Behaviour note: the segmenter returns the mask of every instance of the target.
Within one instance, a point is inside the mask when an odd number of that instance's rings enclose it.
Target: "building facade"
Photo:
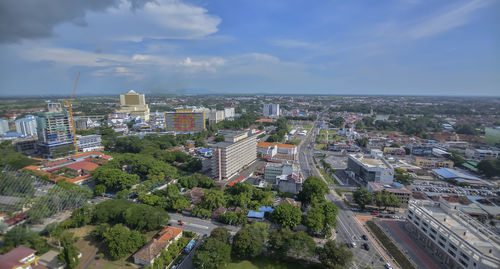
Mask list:
[[[287,176],[292,174],[293,172],[293,167],[291,164],[271,163],[267,163],[264,169],[264,178],[267,182],[271,184],[275,184],[276,182],[276,178],[279,176],[283,175]]]
[[[56,150],[73,145],[73,137],[72,126],[70,122],[70,117],[68,112],[60,109],[56,109],[55,106],[50,106],[48,112],[42,112],[38,114],[37,123],[38,142],[37,147],[43,157],[53,157]]]
[[[99,151],[103,149],[101,135],[94,134],[94,135],[81,136],[77,135],[77,143],[78,151],[80,152],[84,152]]]
[[[397,197],[400,202],[400,207],[404,208],[408,207],[408,204],[411,197],[412,192],[402,185],[396,182],[392,184],[388,184],[373,182],[368,182],[367,187],[368,190],[372,192],[376,191],[380,191],[384,190],[395,195]]]
[[[351,154],[348,158],[346,173],[352,177],[352,178],[361,182],[365,185],[369,182],[393,183],[394,169],[391,164],[386,161],[383,157],[367,156],[360,154]]]
[[[446,168],[453,168],[454,166],[454,162],[450,160],[442,158],[436,158],[426,157],[416,156],[415,155],[414,160],[415,165],[419,166],[419,167],[427,169]]]
[[[5,119],[0,119],[0,135],[9,132],[9,121]]]
[[[263,107],[263,116],[266,117],[275,118],[279,118],[280,116],[280,108],[279,104],[264,104]]]
[[[194,133],[204,131],[206,127],[205,124],[205,111],[192,109],[179,109],[174,112],[165,112],[165,127],[167,132],[180,133]]]
[[[220,110],[212,109],[208,111],[208,115],[207,118],[209,122],[210,125],[215,124],[225,119],[225,114],[224,110]]]
[[[214,147],[212,162],[212,171],[214,179],[221,180],[230,178],[243,168],[249,165],[255,161],[257,157],[257,140],[255,135],[252,135],[247,132],[243,132],[239,133],[226,133],[224,142],[217,143]]]
[[[445,268],[464,268],[491,269],[500,267],[500,238],[497,233],[454,207],[448,207],[445,203],[430,201],[415,201],[411,200],[409,204],[407,213],[405,226],[409,231],[410,235],[423,243],[436,258],[442,261]]]
[[[139,94],[132,90],[125,94],[120,95],[120,108],[116,113],[126,113],[130,114],[130,116],[148,121],[149,121],[149,117],[150,111],[149,106],[145,103],[145,94]]]
[[[228,108],[224,108],[224,118],[227,119],[231,119],[235,117],[235,109],[234,107],[230,107]]]
[[[29,115],[25,118],[19,119],[15,121],[16,128],[16,132],[21,134],[24,136],[32,136],[37,135],[37,128],[36,119],[33,115]]]

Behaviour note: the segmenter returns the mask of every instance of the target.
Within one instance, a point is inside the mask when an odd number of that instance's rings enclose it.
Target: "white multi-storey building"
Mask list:
[[[213,151],[212,168],[213,177],[218,180],[226,179],[231,177],[244,167],[249,165],[255,161],[257,157],[257,143],[256,136],[248,132],[243,132],[239,133],[233,132],[235,133],[224,133],[225,141],[216,144]]]
[[[487,269],[500,268],[500,238],[498,234],[452,205],[442,201],[438,202],[430,201],[417,201],[411,200],[408,206],[407,217],[405,226],[410,232],[411,236],[415,237],[423,243],[436,257],[442,261],[446,268],[468,268]]]
[[[99,151],[103,149],[103,147],[101,141],[101,135],[96,134],[94,135],[81,136],[77,135],[77,143],[78,151],[81,152]]]
[[[19,119],[15,121],[16,128],[16,132],[21,134],[24,136],[32,136],[37,135],[37,129],[36,118],[32,115],[27,115],[26,118]]]
[[[370,155],[356,154],[351,154],[348,158],[348,162],[346,172],[349,175],[353,178],[362,182],[365,184],[369,182],[393,183],[394,169],[391,164],[382,157],[375,154]]]
[[[264,117],[279,118],[280,116],[280,109],[279,104],[264,104],[263,107],[263,115]]]
[[[231,107],[232,108],[224,108],[224,118],[226,119],[230,119],[235,117],[235,108]]]
[[[4,119],[0,119],[0,134],[3,134],[8,132],[9,130],[9,124],[8,120]]]

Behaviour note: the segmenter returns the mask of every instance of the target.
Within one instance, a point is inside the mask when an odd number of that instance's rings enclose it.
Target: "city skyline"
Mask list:
[[[375,4],[363,1],[349,2],[314,1],[314,3],[281,1],[264,2],[244,1],[175,1],[163,0],[151,1],[112,0],[108,1],[53,1],[48,4],[32,4],[28,1],[4,2],[0,4],[0,60],[0,96],[27,95],[69,95],[77,71],[82,73],[77,95],[118,94],[133,89],[149,94],[211,93],[216,94],[274,94],[387,95],[498,96],[500,92],[499,39],[495,35],[498,31],[499,19],[495,16],[500,8],[499,2],[486,0],[462,1],[389,1]]]

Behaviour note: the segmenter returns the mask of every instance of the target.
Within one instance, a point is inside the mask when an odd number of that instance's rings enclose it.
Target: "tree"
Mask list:
[[[365,137],[366,138],[360,138],[355,140],[355,142],[359,147],[366,148],[368,144],[369,140],[369,139]]]
[[[319,259],[325,268],[340,269],[345,268],[349,268],[352,261],[353,254],[345,245],[331,240],[328,240],[323,248],[318,248],[318,253]]]
[[[282,227],[287,228],[293,228],[299,224],[300,224],[302,218],[302,214],[301,210],[297,207],[291,204],[287,203],[279,204],[271,214],[271,219],[274,223],[278,224]]]
[[[85,225],[90,224],[92,220],[94,212],[92,207],[88,205],[84,205],[84,206],[80,208],[73,211],[71,215],[71,226],[74,227],[81,227]]]
[[[214,142],[223,142],[225,140],[225,136],[223,135],[219,135],[214,138]]]
[[[211,231],[210,236],[210,237],[227,244],[229,243],[230,235],[228,229],[224,227],[217,227]]]
[[[78,265],[79,261],[78,254],[79,254],[79,250],[74,244],[78,239],[73,236],[74,234],[66,231],[61,234],[61,241],[63,248],[62,252],[58,255],[58,259],[66,264],[65,268],[71,269],[76,267]]]
[[[230,262],[231,248],[229,244],[223,242],[211,237],[210,237],[203,243],[202,243],[196,251],[193,257],[193,263],[196,268],[212,269],[224,267],[228,263]]]
[[[121,224],[116,224],[116,225],[108,229],[102,233],[101,237],[103,241],[106,245],[106,250],[112,259],[116,260],[121,258],[135,251],[146,243],[146,237],[138,231],[131,231]]]
[[[353,194],[353,197],[354,201],[358,204],[361,209],[364,209],[366,205],[367,205],[371,204],[372,200],[372,193],[367,189],[363,187],[360,187],[362,188],[358,188]]]
[[[223,192],[221,191],[212,190],[205,194],[205,195],[201,204],[202,207],[210,211],[212,211],[217,208],[225,205],[225,200]]]
[[[304,203],[309,205],[313,203],[325,201],[324,195],[330,190],[324,181],[321,178],[313,176],[309,176],[306,180],[303,185],[301,192],[298,194],[298,198]]]
[[[404,169],[398,168],[393,169],[395,170],[394,181],[398,182],[406,186],[411,184],[413,180],[412,176],[407,172]]]
[[[130,189],[134,185],[140,182],[138,175],[130,174],[125,172],[120,169],[113,168],[109,168],[105,166],[102,166],[92,171],[92,175],[97,185],[102,184],[106,186],[106,188],[117,191],[126,189]]]
[[[233,250],[234,255],[240,258],[252,258],[257,256],[262,253],[263,247],[268,235],[269,225],[261,222],[257,222],[249,225],[242,229],[237,232],[233,239],[232,252]]]
[[[125,222],[130,228],[137,229],[141,231],[149,231],[160,228],[162,226],[167,224],[170,218],[168,214],[162,209],[143,204],[137,204],[130,207],[124,211],[123,216]]]
[[[292,257],[296,259],[302,259],[314,256],[316,245],[313,239],[305,233],[301,231],[297,232],[294,232],[288,229],[284,229],[280,231],[276,230],[271,231],[269,237],[268,245],[268,249],[274,254],[273,256],[281,259],[285,259],[288,257]]]
[[[316,234],[321,233],[328,237],[332,236],[331,235],[331,229],[336,227],[337,223],[336,217],[338,213],[338,209],[333,203],[329,202],[325,202],[313,205],[311,209],[308,213],[304,220],[304,225],[312,232]]]
[[[497,159],[493,160],[482,160],[478,163],[477,167],[479,171],[488,177],[500,176],[500,159]]]
[[[450,151],[451,155],[450,160],[453,161],[456,166],[461,165],[465,162],[465,160],[463,156],[457,151],[456,150],[452,150]]]
[[[103,184],[98,184],[100,185],[96,185],[94,189],[94,195],[98,196],[102,196],[105,192],[106,190],[106,186]]]

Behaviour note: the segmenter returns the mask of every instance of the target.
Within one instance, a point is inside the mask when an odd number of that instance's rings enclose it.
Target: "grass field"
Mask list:
[[[231,263],[222,268],[225,269],[307,269],[305,268],[317,269],[322,268],[318,265],[308,265],[302,264],[295,262],[284,262],[286,261],[277,262],[277,261],[261,257],[259,257],[251,261],[245,260]]]
[[[326,144],[315,144],[315,149],[318,150],[325,150],[326,148]]]

